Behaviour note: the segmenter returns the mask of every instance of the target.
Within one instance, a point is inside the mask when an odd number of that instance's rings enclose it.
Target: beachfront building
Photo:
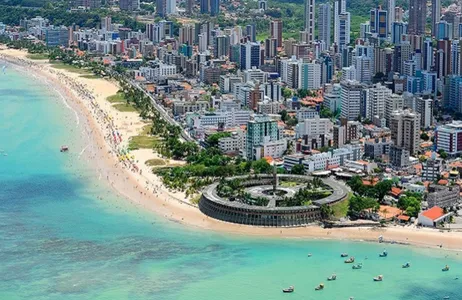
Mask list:
[[[441,223],[449,222],[452,215],[451,211],[450,213],[445,213],[443,209],[437,206],[433,207],[418,214],[418,224],[423,226],[430,227],[435,227]]]
[[[150,67],[142,67],[139,69],[140,73],[140,75],[144,77],[147,81],[154,82],[159,82],[168,78],[171,78],[176,77],[177,73],[177,69],[176,65],[170,65],[159,62]]]
[[[175,116],[187,114],[185,113],[189,112],[194,112],[204,110],[208,110],[210,107],[210,102],[208,101],[184,101],[177,100],[173,101],[173,113]]]
[[[246,134],[242,130],[238,130],[240,131],[233,132],[231,136],[229,137],[224,137],[219,139],[218,148],[224,153],[237,153],[241,155],[241,156],[245,156],[246,142]]]
[[[277,122],[264,115],[256,115],[253,120],[249,121],[247,125],[246,150],[246,156],[247,160],[257,160],[266,156],[270,156],[274,158],[281,157],[287,149],[287,141],[282,138],[282,133],[278,126]]]
[[[201,112],[194,112],[186,114],[186,119],[187,123],[190,128],[198,129],[202,129],[205,127],[212,127],[216,128],[222,126],[225,128],[229,128],[244,125],[246,125],[250,118],[252,111],[248,110],[232,110],[228,111]]]
[[[445,186],[432,184],[428,186],[428,193],[426,199],[429,208],[436,206],[443,208],[451,208],[459,204],[460,200],[460,189],[459,185],[449,186]]]

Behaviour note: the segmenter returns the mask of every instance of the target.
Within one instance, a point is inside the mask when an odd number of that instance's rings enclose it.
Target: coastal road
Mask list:
[[[144,93],[150,98],[153,105],[156,110],[160,113],[161,117],[172,125],[178,126],[182,128],[181,133],[182,138],[186,141],[192,142],[196,142],[183,128],[177,121],[170,117],[170,116],[162,105],[159,105],[156,101],[153,96],[144,89],[137,83],[131,80],[128,80],[132,86],[136,87],[138,89]]]
[[[138,83],[123,75],[118,73],[110,68],[106,68],[106,72],[113,75],[122,75],[125,79],[128,82],[133,86],[140,90],[141,91],[150,98],[154,108],[159,112],[162,118],[172,125],[178,126],[182,129],[181,132],[181,136],[185,141],[189,142],[193,142],[197,143],[200,148],[200,144],[187,133],[184,129],[177,121],[170,117],[164,107],[158,104],[152,95],[140,86]]]

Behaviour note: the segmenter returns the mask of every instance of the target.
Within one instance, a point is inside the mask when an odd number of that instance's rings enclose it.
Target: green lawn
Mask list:
[[[81,75],[80,77],[88,79],[98,79],[103,77],[97,75],[91,74],[87,74],[89,75]]]
[[[117,103],[113,105],[114,108],[121,112],[137,112],[137,109],[131,105],[129,105],[125,103]]]
[[[298,184],[297,182],[287,181],[281,181],[280,184],[280,186],[285,187],[293,187],[297,185]]]
[[[44,53],[30,53],[32,54],[27,54],[26,57],[33,60],[48,60],[48,54]]]
[[[144,163],[148,166],[155,167],[161,166],[165,166],[166,164],[165,160],[161,159],[151,159],[149,160],[148,160]]]
[[[129,141],[129,148],[130,150],[143,149],[153,149],[158,143],[158,138],[153,136],[143,135],[139,135],[137,136],[131,137]]]
[[[348,211],[349,205],[349,199],[351,195],[349,195],[347,199],[332,205],[333,213],[334,211],[334,217],[338,219],[339,219],[346,216]]]
[[[79,68],[75,66],[69,65],[59,62],[51,64],[53,65],[51,66],[56,69],[64,70],[72,72],[79,74],[85,75],[89,75],[90,74],[88,70],[82,69]]]
[[[126,102],[123,93],[117,93],[117,94],[107,97],[107,99],[105,99],[111,103],[124,103]]]

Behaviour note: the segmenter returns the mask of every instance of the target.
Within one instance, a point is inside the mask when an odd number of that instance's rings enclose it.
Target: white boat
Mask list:
[[[383,275],[378,275],[378,276],[373,278],[374,281],[383,281]]]

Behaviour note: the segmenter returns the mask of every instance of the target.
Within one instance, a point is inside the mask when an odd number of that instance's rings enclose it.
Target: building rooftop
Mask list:
[[[434,207],[421,213],[424,216],[432,220],[435,220],[443,216],[444,216],[444,210],[441,208],[437,206],[434,206]]]

